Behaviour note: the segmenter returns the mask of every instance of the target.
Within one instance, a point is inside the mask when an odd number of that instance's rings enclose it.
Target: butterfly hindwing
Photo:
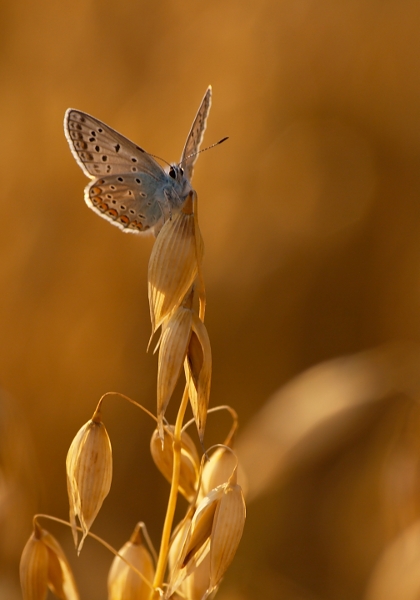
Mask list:
[[[126,174],[105,176],[94,181],[85,188],[85,198],[87,205],[100,215],[124,230],[136,233],[146,231],[154,227],[162,217],[167,218],[170,212],[170,199],[167,195],[167,190],[157,185],[153,177],[145,173],[138,174],[124,173]]]

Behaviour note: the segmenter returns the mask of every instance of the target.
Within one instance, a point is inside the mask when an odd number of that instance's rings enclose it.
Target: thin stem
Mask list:
[[[141,528],[141,530],[150,552],[152,555],[155,565],[157,562],[157,554],[151,539],[148,533],[147,528],[144,522],[140,522],[139,524]]]
[[[118,557],[124,562],[153,590],[152,584],[136,567],[109,544],[104,540],[92,532],[88,532],[88,536],[94,539],[102,545],[113,554]],[[59,518],[45,514],[36,514],[33,518],[34,527],[36,523],[37,525],[37,520],[41,518],[56,522],[67,526],[71,528],[72,526],[69,522]],[[82,532],[82,528],[77,526],[77,529]]]
[[[119,396],[128,401],[134,405],[142,410],[150,417],[156,422],[157,422],[157,417],[147,409],[143,406],[129,397],[119,392],[110,391],[103,394],[99,401],[95,412],[97,412],[100,408],[102,402],[105,397],[111,395],[115,395]]]
[[[188,384],[186,384],[175,424],[175,428],[173,438],[173,466],[171,486],[166,515],[163,529],[160,549],[153,586],[157,590],[161,588],[163,583],[167,561],[169,546],[177,500],[181,459],[181,441],[182,425],[189,398],[188,391]]]
[[[230,430],[223,444],[229,446],[234,435],[238,427],[238,417],[237,413],[233,408],[228,405],[220,405],[207,410],[207,414],[208,414],[224,410],[228,411],[232,417],[233,422]],[[194,418],[186,422],[181,430],[184,431],[191,425],[195,422]]]

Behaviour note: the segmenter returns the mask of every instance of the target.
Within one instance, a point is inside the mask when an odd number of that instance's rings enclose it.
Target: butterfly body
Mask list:
[[[209,87],[202,101],[185,144],[180,163],[170,165],[166,170],[146,151],[94,117],[74,109],[68,109],[65,114],[64,125],[65,134],[75,159],[85,174],[92,180],[85,189],[85,200],[89,207],[102,217],[127,232],[141,233],[150,230],[157,234],[165,221],[181,208],[191,189],[191,180],[193,168],[202,139],[211,102],[211,88]]]

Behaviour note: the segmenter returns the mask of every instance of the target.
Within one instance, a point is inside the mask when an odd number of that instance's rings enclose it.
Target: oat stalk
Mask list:
[[[22,554],[21,577],[25,600],[41,600],[46,596],[48,587],[60,600],[78,600],[79,596],[69,563],[57,541],[38,525],[38,519],[44,517],[71,527],[78,554],[86,537],[95,538],[115,556],[108,577],[108,600],[121,600],[132,598],[139,600],[169,600],[174,597],[190,600],[204,600],[215,594],[225,573],[235,554],[242,534],[246,512],[242,488],[237,479],[238,462],[232,447],[239,421],[236,412],[227,405],[209,409],[212,362],[210,339],[204,323],[206,297],[202,266],[204,247],[198,223],[197,194],[192,189],[180,207],[174,212],[159,231],[149,262],[148,289],[152,335],[160,328],[156,416],[134,400],[117,392],[107,392],[100,399],[92,418],[79,430],[70,447],[66,463],[71,523],[45,515],[34,516],[34,531]],[[152,457],[160,471],[170,482],[169,496],[162,530],[159,553],[157,557],[146,531],[139,535],[145,524],[137,523],[129,540],[118,551],[89,530],[110,490],[113,470],[112,447],[102,416],[102,406],[105,396],[118,395],[139,408],[157,423],[151,442]],[[210,460],[204,446],[204,436],[207,414],[227,409],[232,418],[232,424],[224,444],[214,444]],[[174,427],[166,420],[165,411],[180,377],[185,377],[185,384]],[[174,527],[174,520],[179,492],[189,501],[184,518]],[[185,430],[191,423],[195,423],[202,450],[201,460],[195,444]],[[198,115],[193,125],[203,132],[206,123]],[[193,419],[184,424],[186,410],[190,402]],[[83,540],[79,543],[78,536],[81,531]]]
[[[176,421],[173,440],[173,471],[169,499],[163,529],[160,548],[153,585],[155,589],[160,589],[163,583],[168,556],[170,538],[172,532],[174,516],[177,502],[179,479],[181,459],[181,441],[182,425],[189,398],[188,393],[188,387],[185,386],[184,391]]]

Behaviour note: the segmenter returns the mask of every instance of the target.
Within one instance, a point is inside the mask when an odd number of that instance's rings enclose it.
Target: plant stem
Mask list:
[[[173,441],[173,466],[171,486],[166,515],[162,534],[161,543],[154,581],[153,585],[155,592],[152,598],[158,598],[157,592],[162,586],[164,578],[168,555],[170,538],[172,530],[173,520],[176,507],[181,461],[181,437],[183,421],[189,398],[188,391],[188,384],[186,384],[176,420]]]

